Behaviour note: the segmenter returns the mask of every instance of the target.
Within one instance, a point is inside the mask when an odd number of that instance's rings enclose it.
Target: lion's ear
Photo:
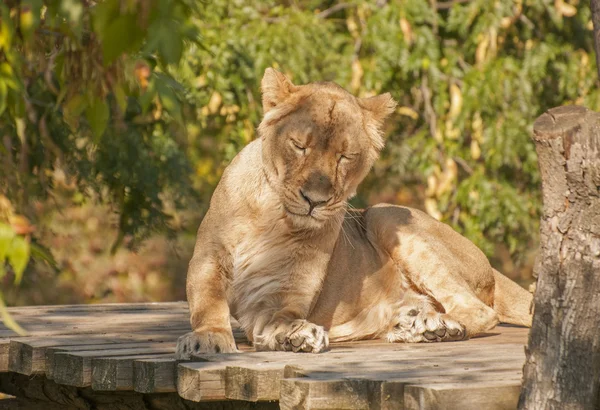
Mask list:
[[[261,81],[262,99],[264,114],[287,99],[297,88],[285,75],[272,68],[267,68]]]
[[[388,92],[380,95],[368,98],[362,98],[358,100],[359,104],[365,113],[366,121],[366,127],[367,133],[371,140],[374,151],[373,150],[375,158],[384,146],[384,142],[382,130],[383,121],[394,111],[397,104]]]
[[[395,110],[397,103],[392,97],[390,93],[385,93],[380,95],[368,98],[363,98],[359,99],[359,103],[361,107],[369,113],[370,117],[379,123],[381,123]]]

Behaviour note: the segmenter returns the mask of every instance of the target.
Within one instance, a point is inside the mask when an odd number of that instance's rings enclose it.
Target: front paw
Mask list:
[[[203,331],[196,331],[190,332],[180,337],[177,342],[176,352],[175,356],[177,360],[192,360],[202,354],[221,353],[235,353],[239,352],[236,347],[234,339],[231,331],[224,329],[223,330]]]
[[[280,325],[270,334],[264,335],[256,344],[257,350],[273,350],[298,352],[319,353],[327,350],[329,345],[328,332],[321,326],[316,325],[305,320],[298,320]]]

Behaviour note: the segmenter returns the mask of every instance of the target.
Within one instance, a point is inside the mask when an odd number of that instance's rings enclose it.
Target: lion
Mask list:
[[[437,342],[462,340],[490,330],[501,322],[531,327],[531,294],[492,268],[486,256],[471,242],[443,223],[418,210],[403,206],[381,204],[362,210],[349,209],[348,202],[373,165],[384,145],[381,128],[385,118],[395,110],[396,103],[389,93],[367,98],[357,98],[335,83],[323,82],[295,85],[282,73],[268,67],[261,82],[264,116],[258,128],[258,138],[247,145],[227,167],[212,197],[209,209],[199,228],[194,252],[189,265],[186,287],[192,331],[178,338],[176,353],[178,359],[187,360],[204,353],[237,353],[229,316],[235,317],[257,350],[319,353],[327,350],[330,342],[383,338],[390,342]]]

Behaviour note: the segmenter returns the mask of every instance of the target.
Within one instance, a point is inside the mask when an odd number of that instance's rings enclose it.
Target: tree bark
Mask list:
[[[591,11],[592,15],[593,26],[594,40],[596,59],[597,69],[600,82],[600,0],[590,0]]]
[[[566,409],[600,409],[599,391],[600,379],[600,114],[577,106],[565,106],[552,109],[538,118],[534,125],[533,139],[536,146],[542,182],[543,208],[541,223],[541,249],[536,268],[538,280],[534,303],[534,317],[526,354],[523,385],[519,402],[519,409],[537,410]]]

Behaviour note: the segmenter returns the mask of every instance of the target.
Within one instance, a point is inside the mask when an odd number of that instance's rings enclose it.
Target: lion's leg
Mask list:
[[[226,297],[228,283],[227,279],[211,256],[201,252],[196,252],[190,262],[186,288],[188,301],[190,309],[190,320],[193,331],[182,336],[178,340],[176,351],[176,358],[180,360],[189,360],[202,353],[226,353],[237,352],[230,322],[230,312]]]
[[[398,261],[401,273],[405,275],[410,283],[420,292],[432,299],[442,306],[447,318],[462,324],[466,330],[466,337],[470,337],[488,330],[496,326],[498,322],[498,315],[492,308],[481,301],[473,292],[462,276],[452,270],[453,266],[445,261],[444,257],[451,257],[447,255],[438,255],[424,243],[415,237],[414,242],[415,247],[421,249],[417,252],[398,248],[393,252],[393,258]]]
[[[319,353],[327,349],[329,344],[328,332],[322,327],[306,320],[321,290],[323,277],[326,273],[328,258],[324,257],[322,252],[311,252],[305,256],[311,260],[310,264],[303,260],[296,261],[289,274],[286,283],[282,285],[281,291],[278,297],[278,308],[259,312],[253,332],[254,344],[257,350],[272,350]],[[306,271],[307,266],[311,266],[310,271]]]
[[[327,349],[329,344],[327,331],[321,326],[312,323],[306,320],[308,316],[314,297],[314,293],[298,284],[294,290],[290,289],[282,293],[282,301],[280,309],[275,312],[267,310],[259,315],[253,333],[254,344],[257,350],[262,351],[269,350],[318,353]]]
[[[441,312],[437,310],[435,305],[429,296],[418,293],[409,288],[404,294],[403,299],[394,315],[394,319],[389,330],[386,335],[386,339],[390,342],[406,342],[410,343],[421,342],[430,342],[453,341],[465,339],[466,335],[464,326],[449,315]]]
[[[466,337],[471,337],[495,327],[498,323],[498,315],[492,308],[481,301],[473,292],[462,276],[452,270],[453,266],[444,260],[444,256],[451,257],[447,255],[438,255],[424,243],[415,238],[415,246],[421,249],[416,252],[404,249],[396,249],[392,257],[398,261],[401,273],[405,275],[414,288],[426,295],[442,306],[447,318],[451,319],[463,325],[466,330]]]
[[[411,209],[389,206],[367,210],[366,218],[372,242],[376,242],[397,266],[397,274],[401,275],[414,291],[428,296],[442,307],[449,318],[463,325],[466,330],[466,336],[470,337],[493,328],[498,322],[498,314],[479,298],[466,278],[480,278],[472,281],[478,286],[493,285],[493,273],[486,259],[482,262],[476,254],[484,255],[470,242],[441,224],[436,225]],[[447,241],[459,243],[466,249],[457,249],[452,242],[449,246]],[[439,235],[452,236],[443,240]]]

